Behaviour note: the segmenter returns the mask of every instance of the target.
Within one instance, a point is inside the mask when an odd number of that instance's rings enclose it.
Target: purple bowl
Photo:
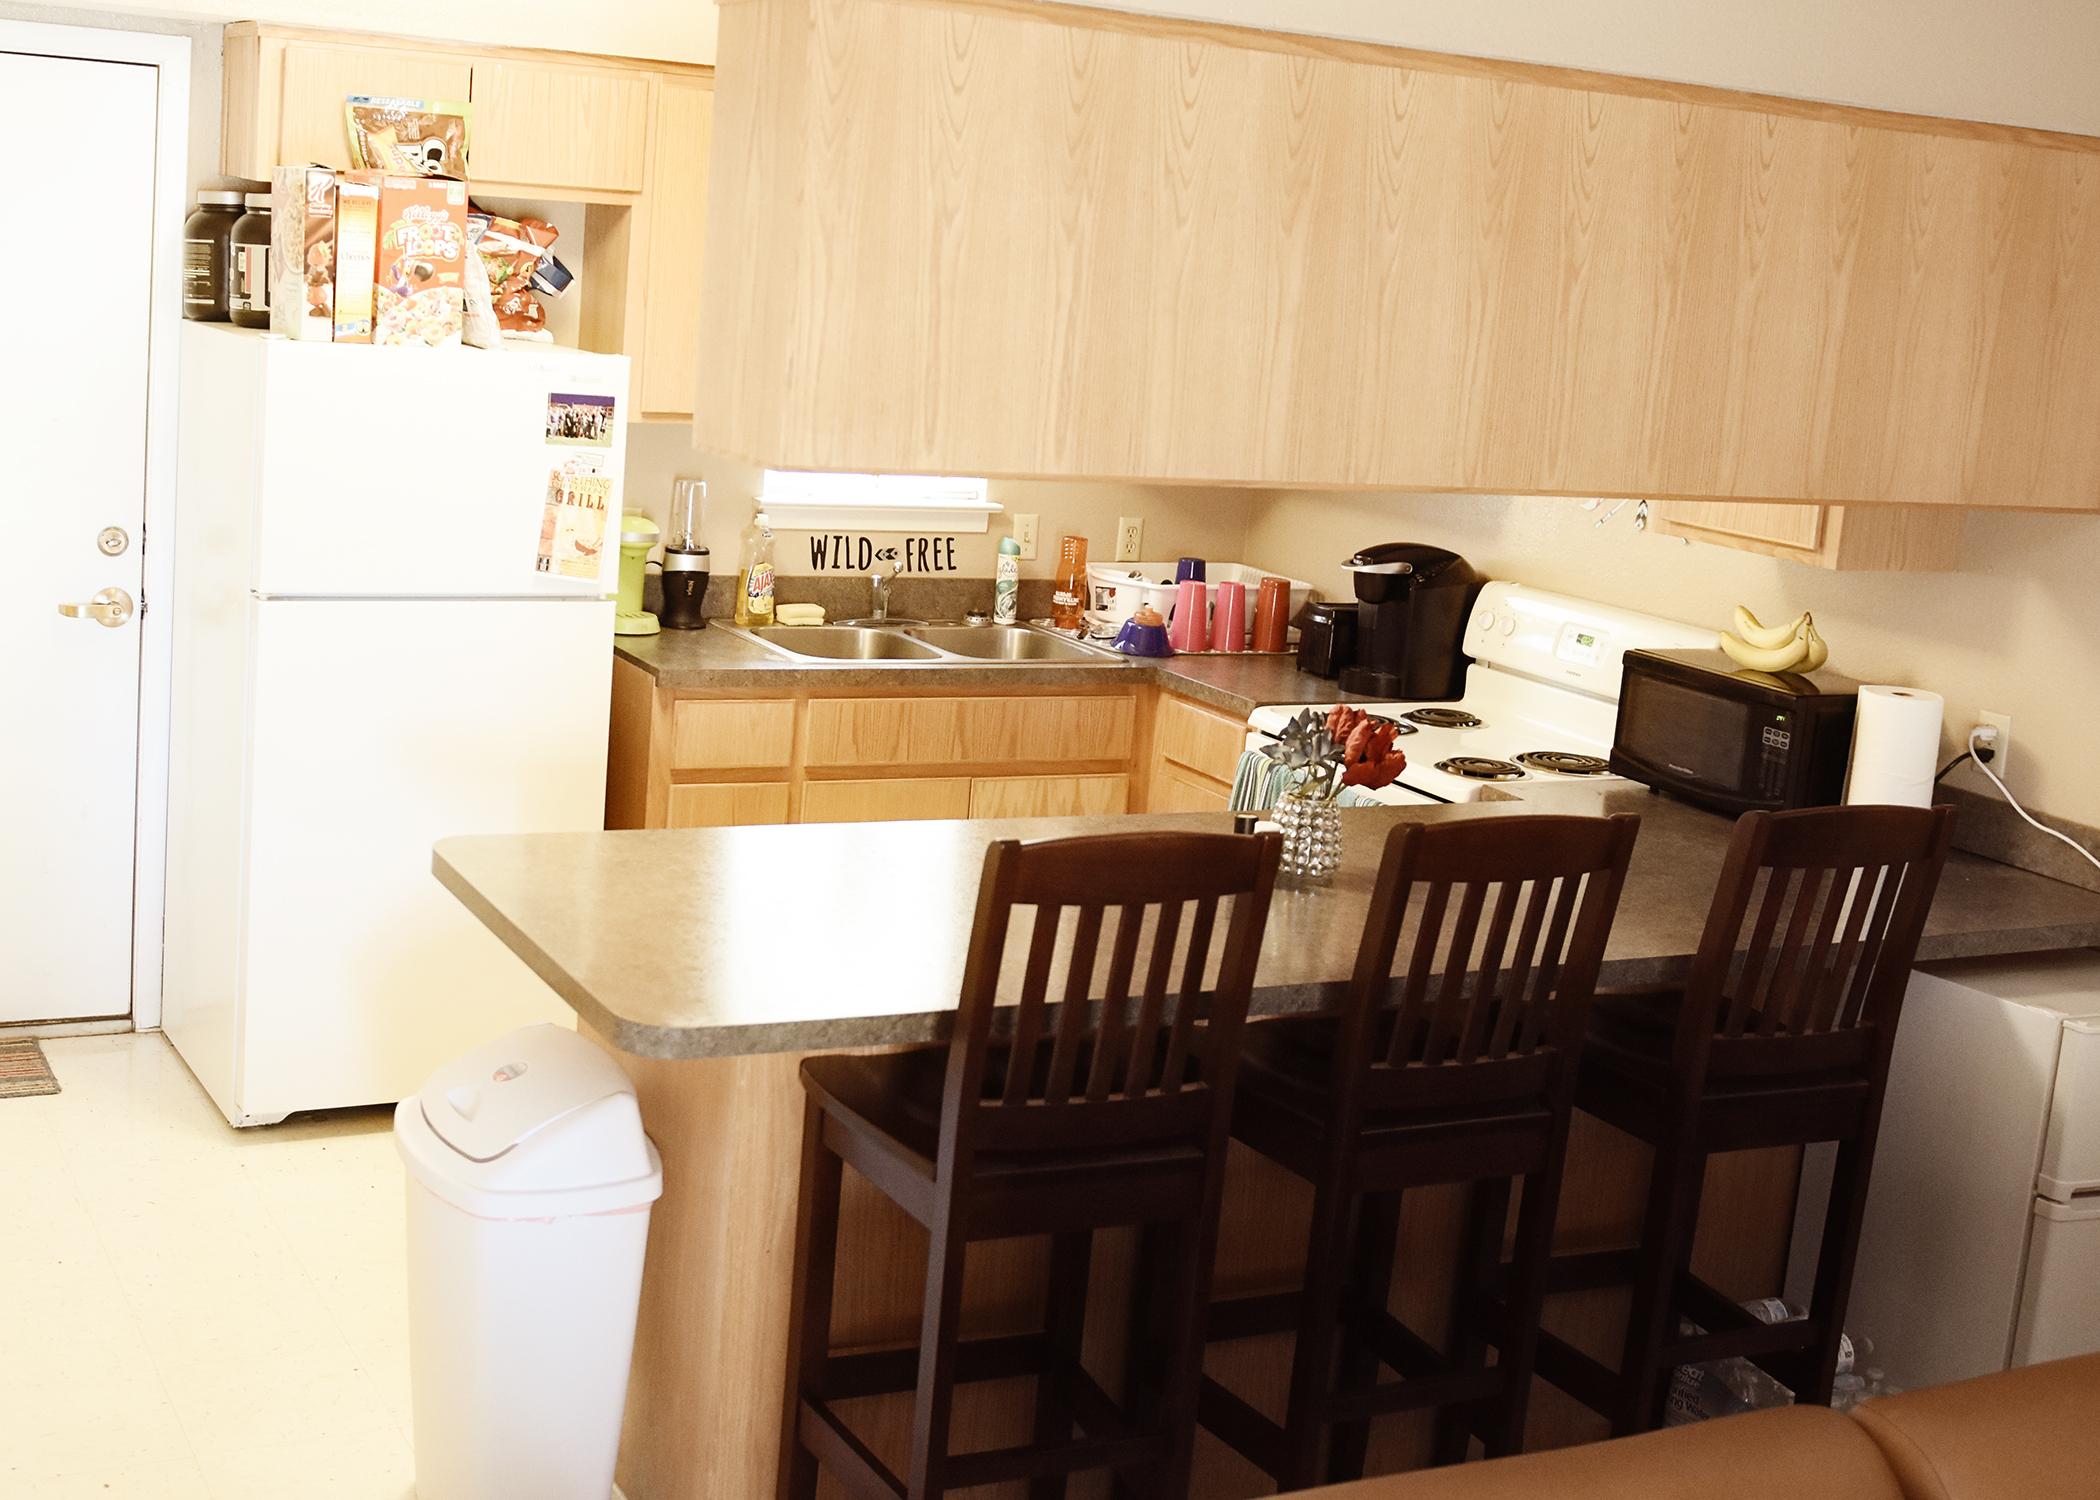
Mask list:
[[[1166,657],[1173,654],[1173,649],[1169,642],[1167,626],[1163,624],[1141,624],[1134,618],[1123,623],[1113,642],[1113,649],[1123,654],[1138,657]]]

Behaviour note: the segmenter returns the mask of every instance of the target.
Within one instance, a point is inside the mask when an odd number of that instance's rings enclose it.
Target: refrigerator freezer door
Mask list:
[[[2044,1197],[2066,1203],[2079,1194],[2100,1193],[2100,1020],[2085,1018],[2065,1023],[2050,1118],[2036,1190]]]
[[[2017,1366],[2100,1352],[2100,1200],[2085,1200],[2069,1206],[2038,1198],[2034,1204],[2033,1232],[2022,1293],[2020,1319],[2011,1362]]]
[[[363,347],[256,339],[252,347],[263,368],[253,588],[266,598],[610,597],[616,590],[620,470],[626,431],[628,362],[624,356],[548,351]],[[580,578],[537,571],[550,474],[560,467],[593,467],[612,479],[596,576]],[[565,395],[612,399],[612,414],[601,433],[549,438],[550,404],[565,414],[588,406],[554,400]]]
[[[243,1019],[237,1092],[241,1114],[261,1122],[293,1110],[387,1102],[413,1094],[436,1066],[504,1031],[544,1019],[573,1023],[567,1008],[432,877],[432,844],[449,834],[593,830],[602,826],[613,607],[610,602],[262,602],[256,610]]]

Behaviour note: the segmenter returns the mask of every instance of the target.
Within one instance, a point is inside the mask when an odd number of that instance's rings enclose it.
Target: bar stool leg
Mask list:
[[[1348,1292],[1366,1313],[1387,1308],[1397,1249],[1402,1194],[1392,1193],[1364,1197],[1359,1206],[1355,1259]],[[1361,1326],[1358,1315],[1345,1319],[1337,1389],[1346,1390],[1368,1387],[1377,1381],[1380,1361],[1373,1343],[1356,1331]],[[1336,1483],[1363,1476],[1371,1425],[1368,1419],[1336,1426],[1330,1443],[1327,1482]]]
[[[828,1355],[835,1280],[838,1221],[843,1163],[823,1142],[823,1112],[813,1099],[806,1100],[795,1242],[777,1500],[814,1500],[818,1483],[818,1462],[798,1438],[802,1392],[806,1385],[822,1391]]]
[[[1833,1172],[1809,1315],[1818,1327],[1819,1342],[1809,1355],[1813,1360],[1804,1389],[1797,1390],[1797,1401],[1827,1406],[1831,1398],[1841,1347],[1843,1318],[1856,1260],[1867,1195],[1867,1180],[1873,1147],[1872,1133],[1841,1142]]]
[[[1345,1234],[1350,1205],[1347,1193],[1321,1186],[1316,1191],[1286,1411],[1280,1492],[1314,1487],[1318,1482],[1320,1450],[1326,1427],[1325,1415],[1332,1389],[1347,1247]]]
[[[939,1500],[945,1493],[967,1242],[959,1225],[951,1219],[931,1226],[907,1500]]]
[[[1631,1308],[1620,1368],[1620,1404],[1612,1419],[1613,1437],[1650,1430],[1659,1423],[1669,1372],[1662,1368],[1662,1346],[1676,1334],[1671,1309],[1677,1275],[1688,1266],[1705,1170],[1705,1155],[1690,1142],[1685,1126],[1673,1121],[1656,1147],[1648,1203],[1643,1222]]]
[[[1511,1190],[1510,1180],[1505,1178],[1479,1179],[1468,1188],[1467,1226],[1453,1318],[1452,1350],[1457,1368],[1472,1372],[1486,1368],[1488,1343],[1479,1322],[1482,1307],[1497,1300],[1494,1280],[1501,1267]],[[1441,1466],[1465,1461],[1475,1432],[1477,1406],[1447,1406],[1438,1413],[1433,1461]]]
[[[1565,1131],[1547,1168],[1524,1177],[1507,1287],[1506,1320],[1498,1350],[1498,1368],[1506,1375],[1495,1426],[1483,1436],[1486,1454],[1490,1458],[1521,1453],[1536,1361],[1538,1334],[1545,1297],[1546,1271],[1550,1260],[1562,1173]]]
[[[1045,1315],[1047,1341],[1052,1357],[1076,1367],[1081,1357],[1093,1235],[1083,1231],[1052,1236]],[[1072,1436],[1073,1413],[1064,1388],[1063,1370],[1037,1378],[1034,1441],[1039,1444],[1066,1441]],[[1060,1474],[1036,1478],[1030,1485],[1029,1500],[1065,1500],[1068,1476]]]
[[[1157,1500],[1186,1500],[1190,1489],[1204,1348],[1204,1328],[1211,1296],[1216,1234],[1214,1214],[1209,1224],[1199,1221],[1177,1223],[1167,1233],[1163,1290],[1165,1306],[1157,1422],[1174,1437],[1171,1456],[1159,1469],[1157,1481],[1142,1491]]]

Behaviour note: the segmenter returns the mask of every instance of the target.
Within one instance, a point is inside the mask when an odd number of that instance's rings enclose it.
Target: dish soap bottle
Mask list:
[[[765,511],[758,509],[743,539],[734,616],[736,624],[747,626],[771,626],[774,618],[774,588],[773,537]]]
[[[1019,561],[1020,545],[1014,537],[1008,536],[1000,539],[996,564],[995,589],[993,618],[995,623],[1012,624],[1017,622]]]

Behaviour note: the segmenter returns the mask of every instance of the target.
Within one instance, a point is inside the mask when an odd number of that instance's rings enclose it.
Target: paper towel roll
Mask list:
[[[1924,807],[1930,805],[1944,713],[1944,702],[1938,694],[1915,688],[1869,684],[1860,688],[1850,772],[1845,798],[1847,804],[1891,804]]]

